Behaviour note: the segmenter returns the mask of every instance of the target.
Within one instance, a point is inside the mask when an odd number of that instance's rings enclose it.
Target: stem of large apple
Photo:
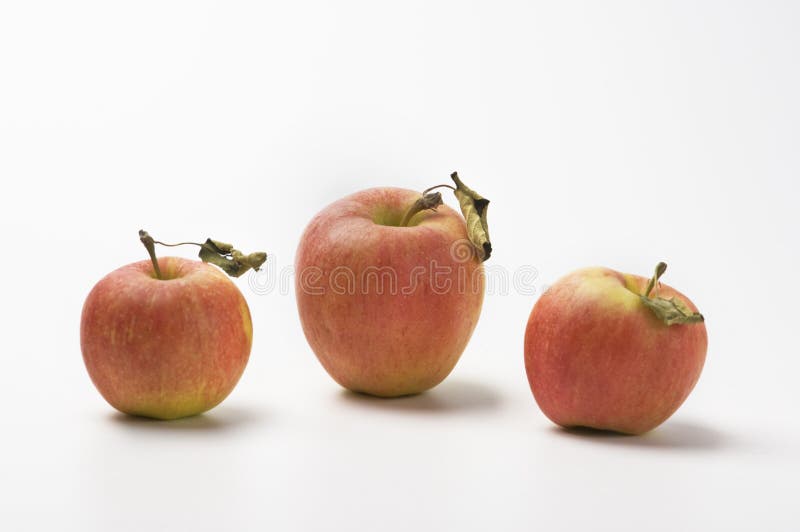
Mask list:
[[[656,317],[667,325],[699,323],[704,322],[704,316],[698,312],[692,311],[687,304],[678,297],[664,298],[657,295],[651,298],[650,295],[656,286],[660,278],[668,268],[665,262],[659,262],[655,269],[654,274],[649,281],[644,293],[640,295],[640,299],[646,307],[650,309]]]
[[[155,241],[146,231],[139,229],[139,236],[140,240],[146,248],[151,259],[156,276],[159,280],[163,280],[163,278],[157,259],[155,252]]]
[[[656,267],[654,275],[650,279],[644,294],[645,297],[649,297],[650,294],[658,282],[660,278],[665,272],[667,268],[667,264],[663,262],[659,262]]]
[[[486,210],[490,202],[473,190],[468,188],[461,180],[455,171],[450,176],[456,187],[445,184],[436,185],[428,188],[422,194],[407,210],[399,223],[399,227],[407,227],[414,216],[424,210],[430,209],[435,210],[442,202],[441,194],[432,192],[435,189],[445,187],[453,191],[457,199],[466,223],[467,237],[475,247],[477,256],[482,263],[490,257],[492,250],[491,243],[489,239]]]
[[[421,197],[417,199],[405,213],[399,225],[401,227],[407,227],[413,217],[420,212],[426,210],[436,210],[437,207],[443,204],[442,197],[440,192],[432,192],[426,191]]]
[[[438,188],[443,188],[441,187],[447,188],[455,192],[456,188],[448,184],[440,184],[428,188],[421,193],[424,195]]]

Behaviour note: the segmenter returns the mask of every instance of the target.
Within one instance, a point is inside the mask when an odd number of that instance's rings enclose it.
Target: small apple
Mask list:
[[[660,262],[652,279],[621,273],[605,268],[587,268],[569,274],[552,285],[537,301],[528,320],[524,345],[527,376],[535,399],[546,416],[557,424],[566,427],[586,427],[640,435],[658,426],[674,413],[687,397],[699,378],[706,357],[707,335],[702,316],[690,300],[676,290],[658,282],[667,265]]]
[[[441,204],[441,195],[396,188],[373,188],[350,195],[328,206],[313,218],[303,234],[296,254],[295,271],[297,305],[304,333],[313,351],[332,378],[342,386],[353,391],[386,397],[414,394],[433,388],[450,373],[466,347],[480,315],[484,289],[481,253],[490,249],[487,234],[485,241],[471,239],[464,219],[455,211]],[[485,203],[478,202],[478,213],[470,210],[475,202],[457,192],[463,210],[476,225],[485,227]],[[473,247],[472,241],[480,243],[482,248]]]
[[[150,238],[151,261],[136,262],[113,271],[97,283],[89,294],[83,307],[80,330],[82,354],[88,373],[101,395],[115,408],[125,413],[161,419],[171,419],[198,414],[215,407],[231,392],[242,374],[248,360],[252,341],[252,323],[247,303],[239,290],[221,270],[203,262],[174,257],[155,259]],[[216,258],[231,269],[242,264],[223,253]],[[200,253],[210,253],[209,247]]]

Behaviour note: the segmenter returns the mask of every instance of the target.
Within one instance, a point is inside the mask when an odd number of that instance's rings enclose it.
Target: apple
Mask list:
[[[586,427],[632,434],[642,434],[658,426],[673,414],[685,400],[697,382],[705,361],[707,346],[707,334],[703,318],[689,299],[673,288],[657,282],[667,266],[661,262],[651,280],[598,267],[578,270],[557,281],[537,300],[528,320],[524,343],[526,373],[535,399],[544,414],[556,424],[566,427]]]
[[[297,305],[305,337],[324,368],[337,383],[350,390],[385,397],[415,394],[430,389],[442,381],[452,370],[466,347],[480,315],[484,291],[484,278],[481,260],[469,240],[464,219],[454,210],[446,206],[416,212],[409,209],[421,199],[419,192],[398,188],[374,188],[352,194],[328,206],[314,217],[305,230],[296,253],[295,282]]]
[[[252,340],[252,323],[247,303],[239,290],[221,270],[203,262],[174,257],[158,258],[160,280],[151,261],[141,261],[120,268],[100,280],[90,292],[83,307],[80,330],[83,358],[90,377],[100,393],[113,407],[125,413],[161,419],[171,419],[199,414],[216,406],[233,390],[243,372],[249,357]]]

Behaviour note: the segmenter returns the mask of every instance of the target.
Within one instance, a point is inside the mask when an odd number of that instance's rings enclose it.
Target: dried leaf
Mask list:
[[[691,311],[684,302],[676,298],[672,298],[668,299],[659,297],[650,298],[640,294],[641,301],[662,321],[667,325],[694,323],[703,322],[704,318],[702,314]]]
[[[234,249],[232,244],[230,244],[215,240],[211,239],[207,239],[207,243],[210,242],[219,252],[227,254],[231,253]]]
[[[266,260],[267,256],[265,252],[256,252],[245,255],[230,244],[225,243],[213,240],[209,238],[200,247],[199,258],[204,262],[210,263],[219,267],[231,277],[239,277],[251,269],[258,271]]]
[[[468,187],[461,181],[456,172],[450,175],[456,185],[455,195],[459,202],[461,210],[466,222],[468,238],[475,247],[478,257],[483,261],[485,261],[491,256],[492,248],[489,236],[487,217],[487,210],[490,202]]]

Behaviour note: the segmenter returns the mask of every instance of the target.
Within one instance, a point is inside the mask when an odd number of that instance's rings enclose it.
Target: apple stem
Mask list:
[[[492,248],[489,238],[486,211],[490,201],[465,185],[458,176],[457,172],[453,172],[450,176],[456,186],[445,184],[435,185],[424,190],[421,197],[406,211],[399,225],[401,227],[407,227],[413,217],[423,210],[434,210],[443,203],[440,192],[431,192],[438,188],[447,188],[452,190],[458,202],[465,220],[468,240],[475,246],[476,255],[482,263],[491,256]]]
[[[660,278],[665,272],[667,268],[667,264],[663,262],[659,262],[655,269],[654,275],[650,279],[644,294],[645,297],[649,297],[650,293],[656,286]]]
[[[155,240],[144,230],[139,230],[140,239],[146,248],[152,261],[157,278],[163,280],[155,253],[154,243],[168,247],[174,247],[186,245],[191,245],[200,247],[199,257],[202,261],[216,265],[231,277],[239,277],[250,269],[258,271],[267,258],[267,254],[263,252],[256,252],[245,254],[235,248],[230,244],[208,238],[204,243],[190,242],[183,242],[171,244]]]
[[[428,188],[423,191],[422,194],[424,195],[433,190],[444,187],[449,189],[455,192],[456,188],[448,184],[440,184]]]
[[[416,200],[404,215],[399,225],[401,227],[407,227],[411,219],[420,212],[426,210],[436,210],[437,207],[443,204],[442,197],[440,192],[431,192],[429,191],[424,192],[422,196]]]
[[[192,245],[197,246],[202,248],[203,244],[194,242],[183,242],[172,244],[166,243],[159,241],[155,241],[154,239],[154,243],[157,244],[167,247],[176,247],[186,245]]]
[[[698,312],[692,311],[686,303],[676,297],[668,298],[670,299],[660,297],[656,294],[654,298],[650,298],[650,294],[657,286],[660,278],[665,272],[668,266],[663,262],[659,262],[655,269],[654,275],[649,281],[644,294],[639,296],[643,304],[651,310],[656,317],[668,326],[680,324],[702,323],[704,320],[704,316]]]
[[[158,262],[155,251],[155,243],[154,239],[150,236],[148,232],[140,229],[139,232],[139,236],[140,240],[145,247],[151,259],[156,276],[159,280],[163,280],[163,278]]]

